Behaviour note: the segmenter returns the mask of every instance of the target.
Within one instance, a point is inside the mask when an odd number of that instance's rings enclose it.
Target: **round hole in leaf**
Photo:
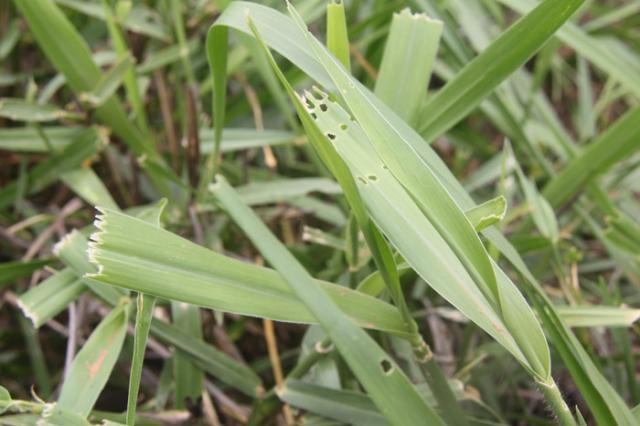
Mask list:
[[[380,365],[382,370],[385,375],[388,375],[392,373],[394,367],[390,360],[386,359],[384,359],[380,361]]]

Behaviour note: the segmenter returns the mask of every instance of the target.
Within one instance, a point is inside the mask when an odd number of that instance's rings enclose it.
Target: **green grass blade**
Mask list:
[[[431,19],[424,14],[412,14],[407,8],[401,12],[394,14],[374,90],[375,95],[384,102],[401,118],[411,125],[415,126],[418,111],[427,91],[442,32],[442,22]]]
[[[594,140],[579,154],[574,158],[545,186],[542,193],[552,206],[557,207],[577,194],[587,183],[619,162],[629,157],[640,148],[640,107],[635,107],[627,112],[605,131]]]
[[[332,0],[327,6],[327,12],[326,16],[327,22],[327,27],[326,32],[327,36],[326,41],[328,50],[339,60],[348,72],[351,72],[350,59],[350,55],[348,35],[345,13],[345,7],[343,1]]]
[[[606,238],[619,248],[632,254],[636,254],[640,253],[640,225],[638,224],[628,217],[620,215],[614,217],[608,218],[608,226],[605,230],[604,234]]]
[[[200,368],[230,386],[251,397],[258,397],[264,391],[259,376],[248,367],[231,358],[225,353],[206,343],[200,339],[196,339],[186,334],[181,330],[174,326],[154,318],[151,323],[151,334],[161,341],[174,346],[178,349]]]
[[[96,85],[102,74],[91,58],[91,53],[86,43],[64,15],[52,0],[14,0],[16,5],[29,24],[30,28],[43,51],[47,57],[60,72],[65,76],[68,83],[75,92],[80,93],[91,91]],[[141,134],[131,124],[117,99],[112,98],[96,111],[97,116],[125,140],[129,143],[133,151],[140,155],[144,153],[153,154],[151,147],[143,138]]]
[[[595,306],[559,306],[556,309],[565,322],[571,327],[631,327],[640,317],[640,310],[623,307]]]
[[[133,65],[128,67],[121,67],[120,71],[124,70],[124,74],[122,77],[128,99],[134,112],[137,123],[140,129],[148,135],[149,131],[148,121],[142,98],[141,97],[136,74]],[[123,21],[122,17],[115,17],[108,0],[103,0],[103,9],[105,16],[108,29],[112,43],[119,57],[126,56],[130,56],[130,52],[128,48],[127,43],[118,23]],[[131,11],[126,15],[131,17]],[[117,80],[117,77],[110,80],[113,81]],[[126,3],[118,3],[118,5],[122,5]],[[115,72],[115,67],[111,69]],[[105,81],[104,77],[101,81]]]
[[[0,43],[0,60],[3,60],[9,55],[20,39],[20,34],[21,34],[18,20],[14,18],[10,23],[7,28]]]
[[[478,232],[501,221],[505,216],[507,209],[507,202],[505,196],[500,196],[489,200],[465,212],[467,218]]]
[[[146,35],[153,38],[163,41],[169,41],[170,37],[169,29],[162,21],[159,15],[142,4],[135,3],[124,20],[123,24],[126,29],[133,32]],[[54,0],[57,4],[77,11],[91,17],[102,20],[107,20],[104,8],[96,2],[88,2],[80,0]]]
[[[96,129],[90,128],[81,133],[68,145],[63,150],[52,155],[45,160],[40,162],[28,172],[27,179],[27,187],[25,195],[37,193],[56,181],[65,172],[79,168],[87,160],[93,157],[106,144],[101,135]],[[4,208],[13,203],[19,188],[17,182],[14,181],[4,186],[0,191],[0,208]]]
[[[125,338],[128,321],[128,302],[125,298],[108,316],[104,318],[75,357],[68,374],[64,381],[58,402],[58,406],[84,416],[88,416],[102,390],[106,384],[120,353]]]
[[[265,146],[275,146],[293,143],[297,136],[291,132],[280,130],[271,130],[267,129],[260,131],[254,129],[232,128],[225,128],[223,131],[220,150],[222,153],[231,152]],[[201,153],[211,153],[214,148],[214,130],[207,128],[201,128],[199,134],[201,145]],[[0,136],[2,136],[2,130],[0,130]],[[2,143],[0,140],[0,147]]]
[[[27,277],[34,272],[51,263],[51,259],[36,259],[38,260],[24,261],[13,261],[0,263],[0,288],[12,283],[21,278]]]
[[[590,35],[574,23],[570,22],[558,30],[556,37],[587,59],[597,67],[609,74],[612,78],[621,83],[628,92],[633,93],[636,97],[640,97],[640,66],[630,58],[626,57],[615,50],[609,48],[607,44],[602,40],[594,36]],[[531,0],[497,0],[521,14],[527,13],[535,7],[538,2]]]
[[[587,401],[592,412],[599,423],[604,424],[611,424],[630,425],[634,424],[630,410],[605,377],[601,373],[579,341],[564,322],[540,285],[512,245],[499,233],[491,228],[484,232],[489,239],[511,263],[531,287],[535,294],[533,300],[536,306],[536,310],[552,340],[555,350],[559,353],[576,384]]]
[[[85,41],[61,11],[52,0],[14,0],[15,4],[28,23],[30,28],[40,47],[58,71],[64,75],[69,85],[76,94],[87,92],[92,90],[100,80],[102,73],[93,60],[89,49]],[[156,159],[167,174],[173,175],[172,171],[165,166],[150,140],[130,121],[123,107],[115,95],[95,110],[96,117],[105,124],[127,144],[136,155],[146,154],[149,158]],[[170,194],[167,183],[161,174],[152,172],[151,176],[155,184],[162,193]]]
[[[138,219],[106,209],[97,219],[100,231],[92,236],[91,260],[101,268],[99,274],[90,277],[94,281],[142,292],[166,299],[179,301],[211,309],[279,320],[305,323],[316,322],[306,306],[302,305],[277,272],[233,259],[216,253],[169,232],[152,226]],[[337,303],[362,326],[374,328],[405,336],[408,331],[396,309],[383,302],[340,286],[318,281],[321,286],[328,291]],[[173,247],[169,254],[165,247]]]
[[[60,179],[74,192],[92,206],[98,205],[116,209],[119,208],[105,185],[91,168],[79,168],[64,173],[60,175]]]
[[[304,23],[289,4],[289,9],[298,28],[303,32],[311,50],[316,56],[332,79],[340,94],[380,157],[381,161],[411,194],[421,209],[460,258],[489,301],[498,301],[495,275],[486,251],[474,229],[428,165],[417,156],[411,144],[405,136],[405,132],[413,132],[408,126],[400,127],[388,117],[394,114],[373,101],[374,97],[367,95],[366,89],[349,75],[309,32]],[[372,174],[366,178],[376,179],[378,173],[371,169]]]
[[[184,333],[172,325],[153,318],[151,324],[151,333],[155,337],[189,355],[198,366],[224,382],[250,396],[256,396],[261,388],[260,379],[252,370],[234,360],[224,353],[209,345]],[[96,271],[95,266],[90,263],[87,256],[88,248],[88,240],[78,232],[72,232],[61,241],[56,247],[56,251],[61,259],[71,267],[77,275],[82,277],[84,285],[90,287],[92,291],[107,303],[116,306],[123,294],[122,289],[86,278],[85,274],[90,274]],[[139,223],[143,223],[152,229],[160,229],[148,223],[152,218],[144,217],[145,221],[139,219]],[[151,284],[150,289],[155,288],[162,279],[161,275]],[[149,294],[158,295],[153,291],[145,291]],[[177,298],[168,297],[168,299],[181,300]],[[363,310],[369,305],[363,304]],[[133,287],[137,291],[141,290],[137,287]],[[259,298],[258,294],[251,297]],[[178,286],[177,292],[181,293]],[[174,282],[183,282],[179,280]]]
[[[330,132],[336,136],[333,140],[335,148],[349,166],[356,179],[364,202],[373,219],[406,260],[426,282],[448,301],[511,352],[524,366],[527,362],[510,333],[505,332],[506,326],[491,303],[474,283],[464,266],[433,225],[423,214],[410,195],[394,177],[391,173],[380,165],[380,161],[369,147],[366,136],[356,123],[350,121],[348,113],[340,108],[338,104],[329,100],[325,97],[314,99],[310,110],[317,118],[316,122],[323,132]],[[526,313],[526,304],[523,308],[520,300],[515,300],[522,311]],[[346,129],[340,126],[348,122]],[[319,107],[323,102],[327,108]],[[423,260],[430,259],[429,263]]]
[[[5,128],[0,129],[0,149],[16,152],[35,153],[46,153],[51,151],[39,133],[33,126],[29,127]],[[48,139],[50,144],[54,151],[60,151],[82,133],[88,130],[83,127],[72,127],[42,126],[41,129]]]
[[[79,119],[84,118],[79,114],[69,112],[58,108],[52,105],[43,105],[21,99],[9,98],[0,98],[0,116],[14,121],[33,122],[43,122],[67,119]]]
[[[359,226],[363,233],[371,252],[394,301],[405,319],[408,327],[416,328],[408,310],[400,286],[394,260],[390,249],[378,230],[372,222],[364,207],[353,177],[344,162],[337,154],[331,144],[318,128],[299,98],[277,65],[257,27],[249,17],[251,30],[262,48],[273,70],[288,94],[293,103],[307,133],[310,142],[321,159],[338,181],[350,206]]]
[[[323,290],[315,285],[314,281],[306,271],[251,210],[240,200],[238,196],[222,177],[218,176],[216,183],[212,186],[211,190],[233,219],[245,232],[265,257],[282,275],[290,287],[321,325],[342,356],[385,417],[393,425],[418,424],[425,421],[431,424],[444,424],[438,415],[418,394],[402,371],[374,341],[346,315],[339,308]]]
[[[44,398],[50,398],[52,393],[51,382],[51,378],[44,353],[36,330],[25,317],[20,316],[18,318],[24,339],[26,348],[34,375],[36,387],[40,395]]]
[[[531,212],[531,216],[540,233],[553,244],[557,244],[560,238],[559,232],[559,228],[556,217],[548,201],[538,191],[534,183],[526,178],[519,165],[517,165],[516,170],[521,187],[524,193],[528,205]]]
[[[127,74],[132,68],[134,64],[134,58],[128,53],[121,58],[105,73],[99,79],[91,91],[79,94],[79,99],[84,102],[95,108],[102,105],[115,94],[117,90],[123,82]]]
[[[74,271],[69,268],[56,273],[23,294],[18,298],[17,302],[24,315],[32,321],[34,327],[38,328],[66,308],[70,302],[74,300],[86,291],[86,287],[77,276]]]
[[[287,380],[283,387],[277,390],[279,398],[293,406],[349,424],[364,426],[388,426],[387,422],[367,396],[356,392],[333,389],[296,380]]]
[[[416,325],[406,304],[400,285],[398,274],[391,250],[386,242],[366,212],[353,177],[341,158],[337,154],[335,148],[331,146],[331,141],[336,139],[336,131],[330,131],[323,134],[314,121],[320,113],[329,107],[312,112],[305,108],[280,70],[254,24],[250,20],[249,25],[263,48],[276,74],[286,89],[296,108],[311,142],[324,162],[338,180],[343,188],[348,201],[352,209],[353,214],[361,228],[379,271],[393,299],[411,331],[410,342],[415,352],[415,356],[428,371],[425,375],[432,387],[444,414],[444,419],[449,423],[462,425],[466,424],[462,411],[449,387],[441,370],[429,356],[430,350],[420,335]],[[309,92],[305,95],[307,106],[314,104],[313,96]],[[338,127],[342,131],[346,126],[346,121]]]
[[[181,353],[176,353],[172,360],[174,373],[175,391],[175,404],[178,409],[185,409],[190,405],[196,403],[202,392],[203,386],[203,372],[199,367],[191,363],[189,359]],[[197,340],[202,340],[202,327],[200,313],[198,307],[181,302],[172,301],[171,306],[173,325],[183,333]]]
[[[132,426],[135,424],[137,401],[145,355],[145,351],[150,328],[153,317],[153,312],[156,299],[152,296],[142,293],[138,293],[136,300],[136,311],[134,335],[134,345],[130,372],[126,418],[126,422],[128,426]],[[160,227],[160,219],[165,207],[167,203],[166,199],[162,199],[153,207],[147,210],[142,218],[155,226]]]
[[[529,59],[574,13],[585,0],[546,0],[502,34],[479,55],[470,62],[443,88],[429,99],[422,111],[419,131],[427,141],[432,141],[452,127],[469,113],[490,93],[512,73]]]
[[[307,178],[281,179],[266,181],[253,182],[237,188],[237,190],[244,202],[249,205],[256,205],[283,202],[290,199],[299,197],[314,192],[330,195],[341,194],[340,186],[334,181],[327,178],[320,178]]]

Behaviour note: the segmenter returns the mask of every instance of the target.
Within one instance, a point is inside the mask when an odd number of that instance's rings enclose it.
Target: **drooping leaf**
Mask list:
[[[431,406],[419,396],[412,384],[391,358],[352,320],[342,312],[323,289],[315,285],[313,279],[250,209],[240,199],[223,177],[219,176],[211,190],[233,219],[239,225],[265,257],[283,277],[287,284],[320,324],[385,418],[392,424],[416,424],[423,422],[436,425],[444,423]]]

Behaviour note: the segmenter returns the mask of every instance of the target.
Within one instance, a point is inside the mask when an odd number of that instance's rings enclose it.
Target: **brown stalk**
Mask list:
[[[166,136],[169,143],[169,150],[171,154],[171,162],[173,170],[179,175],[180,173],[180,155],[177,133],[173,121],[171,103],[171,95],[165,81],[164,75],[161,70],[156,70],[154,73],[154,78],[159,98],[162,117],[165,126]]]

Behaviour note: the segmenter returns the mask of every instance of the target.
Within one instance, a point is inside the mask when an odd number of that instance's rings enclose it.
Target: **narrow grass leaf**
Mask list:
[[[34,327],[38,328],[42,325],[65,309],[72,300],[74,300],[86,291],[86,287],[77,276],[74,271],[69,268],[65,268],[43,281],[20,296],[17,301],[18,305],[25,316],[31,320]]]
[[[60,72],[65,76],[68,83],[76,93],[90,92],[96,85],[102,74],[92,59],[90,51],[86,43],[69,21],[52,0],[14,0],[16,5],[29,24],[30,29],[47,57]],[[97,116],[127,142],[136,154],[152,153],[151,147],[144,139],[139,131],[132,125],[118,100],[111,98],[95,111]]]
[[[590,409],[599,423],[608,424],[634,425],[633,417],[629,409],[606,378],[602,374],[581,344],[562,319],[540,284],[535,278],[515,249],[506,238],[493,229],[487,229],[484,233],[516,269],[530,286],[534,293],[533,302],[547,332],[551,338],[555,349],[560,355],[571,374],[582,394],[588,402]]]
[[[0,288],[13,283],[17,280],[29,276],[34,272],[51,263],[53,259],[36,259],[38,260],[24,261],[13,261],[0,263]]]
[[[175,347],[190,358],[193,363],[217,379],[251,397],[259,397],[264,390],[259,377],[251,368],[233,359],[223,352],[211,345],[206,343],[201,339],[196,339],[174,326],[154,318],[151,323],[150,330],[151,334],[159,340]]]
[[[389,424],[377,409],[370,399],[365,395],[351,391],[339,390],[295,380],[287,380],[283,386],[277,390],[279,398],[291,405],[344,423],[363,426],[385,426]]]
[[[326,28],[327,41],[326,41],[328,50],[340,61],[347,71],[351,71],[350,60],[350,53],[344,3],[341,1],[332,0],[327,6],[326,20],[327,18],[327,30]]]
[[[346,161],[356,178],[361,195],[373,219],[406,260],[426,282],[448,301],[511,352],[517,360],[527,367],[528,362],[503,322],[500,313],[474,283],[467,270],[433,225],[425,216],[405,189],[383,165],[370,149],[366,135],[340,106],[325,96],[314,98],[309,108],[323,132],[330,132],[336,136],[332,141],[338,153]],[[527,312],[526,305],[522,306],[522,301],[515,299],[513,303],[523,312]],[[424,262],[425,257],[431,260],[428,264]]]
[[[136,3],[128,12],[125,19],[121,22],[126,29],[135,33],[141,34],[164,41],[169,41],[170,37],[170,30],[164,23],[159,15],[154,11],[142,4]],[[76,0],[54,0],[57,4],[77,11],[91,17],[105,21],[106,17],[103,7],[99,3]]]
[[[19,22],[17,19],[13,19],[9,24],[0,42],[0,60],[4,60],[11,52],[18,43],[20,39],[21,32],[20,31]]]
[[[155,227],[136,218],[106,209],[96,218],[99,231],[91,237],[94,243],[90,250],[90,260],[99,267],[99,274],[89,276],[98,285],[102,283],[121,288],[126,288],[166,299],[179,301],[220,311],[293,322],[314,323],[315,319],[310,312],[298,299],[278,273],[270,269],[248,264],[216,253],[169,232]],[[383,302],[341,286],[317,281],[345,311],[362,326],[378,329],[405,336],[408,331],[396,309]],[[166,247],[173,247],[169,253]]]
[[[95,155],[104,147],[105,143],[96,129],[90,128],[79,134],[74,140],[61,151],[53,154],[46,159],[40,162],[30,170],[27,175],[27,184],[26,195],[33,194],[38,192],[59,179],[62,174],[68,171],[77,169],[86,161],[90,159]],[[4,208],[13,203],[19,188],[17,181],[13,181],[0,189],[0,208]]]
[[[127,54],[116,61],[110,69],[100,77],[96,84],[90,92],[79,93],[79,99],[83,102],[88,103],[91,107],[95,108],[104,104],[106,100],[112,97],[123,82],[127,74],[132,68],[134,64],[134,58],[129,54]]]
[[[57,406],[84,416],[89,415],[102,390],[105,386],[119,356],[125,338],[128,321],[128,301],[124,298],[112,311],[109,315],[104,318],[75,357],[68,374],[64,380]]]
[[[394,361],[360,328],[347,316],[339,308],[323,290],[315,284],[314,280],[250,209],[246,206],[223,178],[219,175],[211,190],[233,219],[247,234],[252,241],[265,257],[285,279],[287,283],[320,324],[381,412],[390,423],[395,425],[418,424],[425,421],[431,424],[443,424],[442,420],[418,393]]]
[[[465,215],[474,227],[477,232],[479,232],[488,227],[500,222],[505,216],[507,209],[507,202],[505,196],[498,196],[483,203],[465,212]]]
[[[69,112],[52,105],[43,105],[21,99],[11,98],[0,98],[0,116],[14,121],[33,122],[43,122],[67,119],[82,119],[82,114]]]
[[[640,148],[640,107],[636,106],[628,111],[604,132],[602,133],[574,158],[544,187],[542,194],[553,207],[557,207],[576,195],[589,182],[623,160],[628,158]]]
[[[575,23],[568,22],[563,27],[559,28],[555,36],[617,81],[621,83],[627,91],[640,98],[640,66],[628,57],[609,47],[604,40],[589,34]],[[532,10],[538,3],[534,0],[497,0],[519,13],[524,14]]]
[[[422,111],[419,131],[426,140],[431,142],[448,130],[468,114],[489,94],[512,73],[526,62],[573,14],[585,0],[546,0],[509,28],[467,65],[437,93],[429,99]]]
[[[390,248],[366,212],[353,177],[344,162],[336,152],[329,141],[314,122],[313,116],[307,110],[277,65],[263,38],[253,20],[249,16],[249,27],[262,48],[274,72],[291,99],[302,122],[311,144],[316,152],[338,182],[351,208],[358,225],[362,231],[374,259],[390,292],[392,298],[405,319],[407,326],[415,329],[413,321],[410,317],[400,286],[395,265]]]
[[[198,400],[202,393],[204,376],[202,369],[190,362],[190,360],[178,351],[173,357],[172,362],[173,366],[175,389],[175,404],[178,409],[185,409]],[[171,301],[171,307],[172,321],[173,325],[183,333],[194,338],[196,340],[202,340],[202,325],[200,316],[200,312],[197,306],[188,304],[183,302]]]
[[[329,195],[339,194],[342,192],[339,185],[335,181],[325,178],[297,178],[293,179],[281,179],[270,181],[253,182],[236,189],[246,204],[253,205],[283,202],[290,199],[299,197],[313,192],[317,192]]]
[[[411,125],[415,126],[419,108],[425,97],[429,83],[433,66],[437,53],[443,26],[441,21],[430,19],[426,14],[412,14],[407,8],[402,11],[394,14],[385,47],[374,92],[377,97],[388,105],[398,116]]]
[[[540,233],[554,244],[557,244],[560,238],[557,220],[552,208],[549,203],[538,191],[534,183],[529,180],[524,174],[519,165],[516,168],[520,184],[530,209],[533,220]]]
[[[151,334],[168,344],[173,345],[181,351],[189,354],[198,366],[229,385],[251,396],[256,396],[261,388],[260,380],[251,369],[244,365],[239,363],[224,353],[209,345],[184,333],[172,325],[153,318],[151,322]],[[55,248],[58,256],[82,278],[84,284],[103,300],[112,306],[116,306],[127,291],[119,287],[107,285],[88,278],[87,274],[96,273],[96,267],[88,261],[88,240],[76,230],[62,240]],[[147,222],[154,220],[154,207],[140,211],[138,221],[154,229],[160,229]],[[134,290],[157,296],[155,291],[143,291],[135,286]],[[163,281],[162,274],[160,274],[150,287]],[[172,283],[183,282],[176,278]],[[180,300],[169,296],[167,299]]]
[[[558,306],[557,310],[560,315],[567,324],[572,327],[631,327],[640,317],[640,309],[634,309],[623,307],[595,306]]]
[[[280,130],[270,130],[268,129],[259,131],[254,129],[230,128],[223,129],[221,145],[220,149],[222,153],[231,152],[254,148],[259,148],[263,146],[275,146],[292,143],[296,139],[296,135],[291,132]],[[201,145],[201,153],[211,153],[214,148],[214,133],[212,129],[208,128],[201,128],[199,134]],[[0,139],[0,147],[2,143]]]
[[[35,128],[31,127],[4,128],[0,129],[0,149],[14,152],[37,153],[45,153],[51,150],[40,134]],[[75,139],[82,133],[88,130],[83,127],[75,127],[41,126],[41,130],[45,135],[54,151],[60,151]]]
[[[91,168],[84,168],[84,167],[66,172],[60,175],[60,179],[74,192],[80,197],[92,206],[98,205],[116,209],[119,208],[105,185]]]
[[[608,227],[604,230],[604,235],[609,241],[620,249],[628,252],[633,255],[640,257],[640,225],[630,219],[629,217],[620,215],[608,219]]]
[[[136,299],[136,312],[134,334],[134,345],[130,371],[126,419],[127,426],[133,426],[135,423],[135,419],[139,388],[141,380],[147,342],[153,316],[153,312],[155,304],[155,297],[142,293],[138,293]],[[157,227],[161,227],[160,220],[167,203],[167,199],[161,199],[156,205],[146,210],[140,215],[141,219],[146,220]]]
[[[77,94],[91,91],[99,83],[102,73],[93,60],[88,46],[82,37],[63,13],[52,0],[13,0],[17,7],[26,20],[40,48],[55,67],[65,78],[72,90]],[[145,154],[151,158],[156,159],[166,174],[174,174],[162,161],[152,142],[129,119],[122,105],[116,96],[112,96],[95,110],[96,117],[116,134],[121,137],[134,153],[139,156]],[[163,176],[152,171],[150,176],[161,193],[166,194],[171,193]]]
[[[410,193],[420,208],[459,257],[485,295],[496,304],[498,299],[495,275],[486,251],[474,229],[428,165],[417,156],[410,142],[404,137],[402,128],[391,122],[388,116],[393,113],[374,101],[375,97],[368,95],[366,89],[348,74],[311,34],[293,7],[289,3],[289,10],[296,24],[306,39],[311,50],[316,56],[332,79],[342,98],[365,133],[381,159],[393,174]],[[414,133],[406,124],[399,120],[408,132]],[[376,171],[371,171],[373,178],[377,176]]]

